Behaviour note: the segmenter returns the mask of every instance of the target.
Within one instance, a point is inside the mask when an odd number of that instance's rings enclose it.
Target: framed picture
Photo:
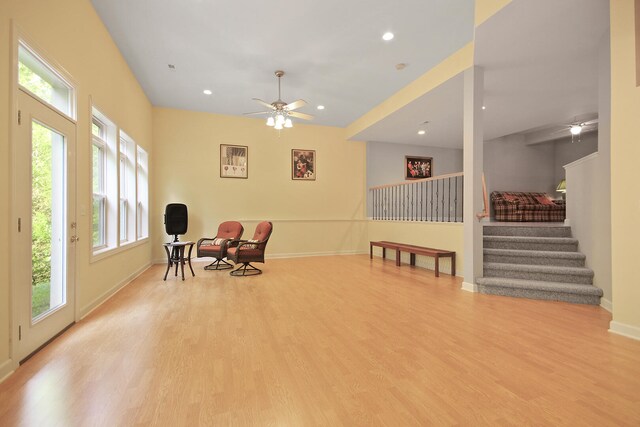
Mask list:
[[[420,179],[429,178],[433,176],[433,159],[429,157],[405,156],[404,168],[405,170],[405,179],[408,180]]]
[[[292,149],[292,180],[316,180],[316,152],[312,150]]]
[[[220,177],[225,178],[248,178],[248,147],[246,146],[229,145],[221,144],[220,147]]]

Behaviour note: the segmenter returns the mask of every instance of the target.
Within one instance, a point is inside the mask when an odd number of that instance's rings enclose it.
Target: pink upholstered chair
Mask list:
[[[227,256],[227,252],[230,244],[235,241],[241,238],[244,230],[243,226],[239,222],[233,221],[226,221],[219,225],[216,237],[212,238],[203,238],[197,241],[197,257],[212,257],[216,260],[203,268],[206,270],[226,270],[234,267],[223,259]]]
[[[252,262],[257,262],[264,263],[264,255],[267,243],[273,230],[273,226],[271,222],[265,221],[257,224],[253,239],[247,240],[239,240],[237,246],[230,247],[227,252],[227,259],[237,264],[243,264],[229,273],[234,276],[245,276],[262,274],[261,270],[250,264]]]

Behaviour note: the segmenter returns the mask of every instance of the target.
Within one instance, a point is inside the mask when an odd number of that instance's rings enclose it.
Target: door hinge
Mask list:
[[[19,340],[21,340],[21,326],[19,326]]]
[[[18,218],[18,232],[21,232],[21,218]]]
[[[18,124],[21,125],[21,110],[18,110],[18,114],[17,121],[18,119]]]

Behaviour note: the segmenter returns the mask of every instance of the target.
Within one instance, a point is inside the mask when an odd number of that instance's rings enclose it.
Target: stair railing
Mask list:
[[[463,222],[463,172],[393,184],[382,185],[370,188],[372,200],[372,220],[378,220],[452,222]]]

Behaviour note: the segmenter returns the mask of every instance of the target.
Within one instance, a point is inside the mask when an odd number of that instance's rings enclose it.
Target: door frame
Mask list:
[[[15,265],[18,254],[10,249],[16,247],[19,238],[18,231],[18,219],[20,215],[16,204],[18,189],[18,184],[16,180],[16,167],[18,159],[17,146],[20,134],[18,120],[18,101],[20,88],[18,82],[18,51],[19,43],[22,42],[35,52],[44,61],[56,70],[75,90],[74,108],[77,117],[77,97],[78,85],[64,67],[22,31],[12,18],[10,25],[11,38],[10,79],[9,91],[10,107],[9,134],[10,142],[9,147],[11,163],[9,172],[10,194],[11,207],[10,212],[10,230],[9,235],[10,265]],[[9,276],[9,317],[10,335],[9,355],[13,370],[17,369],[22,358],[19,353],[19,329],[21,318],[21,293],[16,272],[10,269]],[[68,251],[68,256],[73,257],[70,261],[74,267],[70,279],[73,290],[73,300],[68,302],[73,305],[73,322],[78,322],[77,249],[78,245],[74,244],[74,250]],[[65,115],[56,109],[45,105],[45,107],[72,123],[74,127],[75,153],[72,163],[68,163],[68,168],[72,168],[77,172],[77,154],[78,138],[77,119]],[[77,177],[73,187],[68,190],[73,193],[74,205],[67,208],[73,211],[73,216],[77,224]],[[42,345],[45,345],[59,335],[58,332]]]

